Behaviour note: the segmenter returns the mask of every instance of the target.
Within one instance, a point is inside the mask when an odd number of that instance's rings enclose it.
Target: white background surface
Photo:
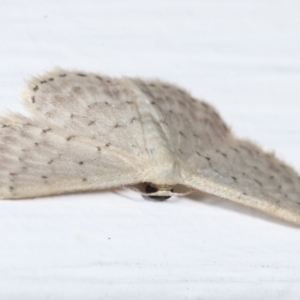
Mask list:
[[[146,201],[133,191],[110,191],[18,201],[0,201],[0,299],[110,299],[300,299],[300,230],[296,227],[228,201],[197,193],[181,198],[173,198],[163,204]],[[22,112],[21,92],[25,79],[57,66],[65,68],[99,72],[115,76],[124,75],[146,77],[158,77],[185,87],[196,97],[203,98],[215,105],[237,135],[255,140],[266,149],[276,149],[277,155],[300,171],[300,1],[158,1],[121,0],[117,1],[74,1],[0,1],[0,107]]]

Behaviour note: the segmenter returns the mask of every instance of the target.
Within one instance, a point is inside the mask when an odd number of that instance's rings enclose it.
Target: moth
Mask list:
[[[24,104],[31,116],[25,117],[19,114],[9,113],[0,118],[0,198],[7,199],[32,198],[42,196],[119,187],[129,187],[142,185],[140,193],[158,200],[164,200],[174,195],[187,194],[195,189],[246,205],[291,222],[300,224],[300,177],[293,169],[270,153],[265,152],[250,141],[237,139],[215,109],[207,103],[194,98],[186,91],[178,86],[157,80],[145,80],[127,77],[115,78],[91,73],[74,72],[58,69],[38,77],[31,78],[24,92]]]

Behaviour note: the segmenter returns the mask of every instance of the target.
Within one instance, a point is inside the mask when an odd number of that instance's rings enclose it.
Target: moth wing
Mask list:
[[[160,124],[162,134],[168,142],[169,148],[173,153],[181,175],[179,183],[209,193],[261,210],[267,213],[298,224],[300,225],[300,179],[298,174],[290,167],[278,159],[271,153],[267,153],[251,142],[236,139],[218,113],[211,105],[195,99],[186,91],[174,85],[158,81],[143,81],[139,79],[132,80],[149,100],[150,104],[156,109],[156,122]]]
[[[103,145],[110,144],[134,155],[140,155],[145,153],[145,145],[143,137],[143,131],[140,118],[130,89],[126,80],[113,78],[92,73],[71,72],[59,69],[57,69],[41,76],[35,77],[28,81],[27,87],[24,91],[24,104],[35,120],[45,121],[62,129],[72,134],[84,136],[102,142]]]
[[[0,198],[4,199],[25,198],[72,192],[94,190],[121,186],[138,183],[143,175],[142,172],[143,168],[136,157],[110,145],[104,147],[98,142],[89,138],[71,135],[63,130],[47,123],[33,121],[17,115],[13,115],[1,119],[0,124]]]
[[[183,174],[185,184],[199,190],[219,196],[265,212],[269,214],[300,225],[300,180],[299,176],[293,169],[283,162],[276,158],[274,154],[265,152],[254,144],[248,141],[239,140],[230,136],[221,144],[216,144],[213,149],[202,149],[195,155],[186,160]]]

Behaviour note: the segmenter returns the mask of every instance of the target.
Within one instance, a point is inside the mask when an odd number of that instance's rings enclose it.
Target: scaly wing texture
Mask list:
[[[300,225],[300,179],[298,174],[290,167],[275,157],[274,154],[264,152],[254,144],[248,141],[239,140],[230,135],[223,143],[208,151],[204,149],[197,155],[189,159],[189,164],[185,167],[184,176],[184,182],[190,186],[204,191],[266,212],[267,213],[298,224]]]
[[[115,146],[133,155],[142,155],[145,151],[142,128],[138,112],[130,90],[127,85],[125,80],[112,78],[91,73],[71,72],[58,69],[39,77],[35,77],[30,80],[24,92],[24,103],[26,107],[36,120],[46,121],[57,126],[71,134],[84,136],[102,142],[102,146],[108,145]]]
[[[184,90],[176,86],[158,80],[150,81],[146,81],[139,79],[132,79],[132,83],[137,86],[148,100],[150,105],[156,109],[156,114],[153,116],[156,122],[160,124],[162,133],[167,140],[170,150],[174,152],[176,158],[185,161],[202,149],[212,149],[214,145],[222,142],[230,132],[227,126],[222,120],[216,111],[210,105],[205,102],[197,100]]]
[[[0,125],[0,197],[8,199],[35,197],[39,196],[71,192],[93,190],[120,186],[139,182],[141,175],[142,166],[132,163],[133,158],[112,147],[103,147],[96,141],[82,137],[70,137],[68,133],[48,124],[33,121],[19,116],[12,116],[1,120]]]
[[[145,177],[144,165],[147,161],[141,125],[137,111],[125,81],[118,80],[93,74],[86,74],[57,70],[41,77],[31,79],[24,93],[25,104],[33,116],[29,119],[15,115],[10,115],[1,119],[0,126],[0,198],[23,198],[78,191],[100,189],[138,183]]]
[[[135,78],[135,83],[150,100],[157,109],[157,121],[161,123],[165,135],[169,140],[169,144],[175,153],[182,177],[182,184],[261,210],[267,213],[295,223],[300,224],[300,177],[293,169],[278,159],[271,153],[266,153],[250,142],[237,139],[233,136],[214,108],[204,102],[196,101],[186,92],[178,87],[157,81],[146,82]]]

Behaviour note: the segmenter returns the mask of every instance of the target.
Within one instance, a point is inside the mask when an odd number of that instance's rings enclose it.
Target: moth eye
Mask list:
[[[156,193],[158,190],[159,189],[150,185],[147,185],[145,189],[146,194]]]
[[[143,198],[159,201],[163,201],[168,199],[172,196],[158,196],[160,195],[156,196],[147,196],[147,195]],[[147,185],[145,189],[145,193],[148,194],[150,194],[158,192],[159,190],[158,188],[151,185]],[[173,189],[171,189],[170,192],[173,192]]]

